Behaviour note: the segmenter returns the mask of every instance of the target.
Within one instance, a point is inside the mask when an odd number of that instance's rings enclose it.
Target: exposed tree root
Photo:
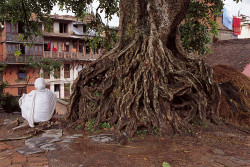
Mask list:
[[[70,99],[68,119],[75,120],[79,119],[85,121],[96,118],[95,128],[99,128],[99,123],[104,122],[108,122],[112,125],[116,124],[116,130],[119,132],[124,131],[129,136],[133,136],[139,127],[144,126],[151,132],[153,126],[157,127],[162,134],[184,133],[191,128],[191,122],[198,118],[202,121],[210,120],[216,123],[221,123],[218,117],[218,109],[220,101],[220,90],[217,83],[213,81],[212,73],[212,69],[204,65],[202,61],[187,58],[183,53],[176,34],[177,26],[184,16],[188,2],[179,0],[174,3],[167,1],[147,1],[129,0],[120,2],[121,10],[134,10],[127,7],[134,3],[135,28],[135,31],[126,36],[129,28],[120,27],[120,36],[122,40],[110,53],[102,57],[91,64],[80,73],[73,86],[73,92]],[[130,21],[121,13],[120,17],[122,25],[129,25]],[[172,17],[167,18],[169,13],[166,9],[175,11]]]

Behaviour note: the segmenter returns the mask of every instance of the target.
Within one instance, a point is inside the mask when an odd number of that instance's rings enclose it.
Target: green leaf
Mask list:
[[[162,167],[171,167],[170,164],[164,161],[162,164]]]

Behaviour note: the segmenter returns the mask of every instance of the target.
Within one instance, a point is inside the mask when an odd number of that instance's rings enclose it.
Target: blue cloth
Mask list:
[[[224,26],[231,30],[233,30],[232,23],[233,25],[233,17],[228,10],[224,7],[222,11],[223,11],[223,21],[222,21]]]

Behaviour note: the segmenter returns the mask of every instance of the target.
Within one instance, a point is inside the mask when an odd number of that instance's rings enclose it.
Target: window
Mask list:
[[[62,51],[70,52],[69,51],[69,42],[66,42],[62,43]]]
[[[22,22],[18,22],[18,33],[24,33],[24,23]]]
[[[67,25],[69,24],[65,23],[59,23],[59,32],[62,33],[67,33]]]
[[[70,64],[64,64],[64,77],[66,78],[70,78]]]
[[[6,24],[6,32],[11,32],[11,25],[8,21]]]
[[[89,54],[90,52],[90,47],[88,46],[86,46],[86,54]]]
[[[9,33],[17,33],[17,24],[12,24],[8,22],[6,24],[6,32]]]
[[[22,68],[21,67],[18,71],[18,80],[25,80],[26,76],[26,70]]]
[[[12,44],[7,44],[7,53],[10,54],[14,54],[14,52],[18,49],[18,45]]]
[[[27,91],[26,87],[18,87],[18,95],[21,96],[22,96],[23,93],[25,93],[26,95]]]
[[[50,51],[51,45],[49,41],[48,43],[44,43],[44,51]]]
[[[83,53],[83,45],[80,44],[79,47],[79,52],[82,53]]]
[[[55,84],[54,87],[54,92],[59,92],[60,90],[60,84]]]
[[[25,46],[22,44],[20,44],[20,46],[21,54],[25,54]]]
[[[64,86],[64,98],[69,98],[70,96],[70,84],[69,83],[65,83]]]
[[[87,30],[86,25],[83,25],[83,33],[86,33]]]

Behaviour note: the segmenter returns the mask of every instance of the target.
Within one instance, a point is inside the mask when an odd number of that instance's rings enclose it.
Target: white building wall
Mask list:
[[[68,34],[73,34],[73,22],[72,22],[68,24]]]
[[[241,28],[241,35],[238,35],[238,38],[241,39],[246,38],[250,38],[250,24],[246,24],[248,25],[242,25]]]
[[[53,32],[55,33],[59,33],[59,22],[54,22],[53,25]]]

